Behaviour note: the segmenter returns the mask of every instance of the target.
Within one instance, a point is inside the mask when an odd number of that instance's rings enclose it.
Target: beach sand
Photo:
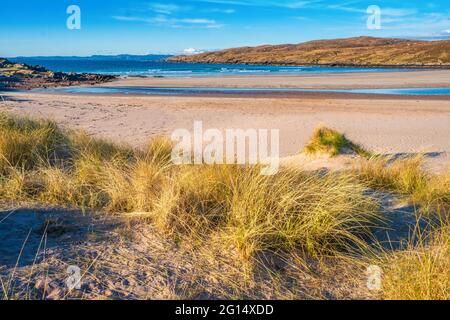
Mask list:
[[[294,88],[317,89],[347,89],[370,88],[416,88],[439,87],[450,87],[450,70],[422,70],[420,71],[380,72],[346,73],[323,73],[295,75],[246,75],[215,77],[195,77],[135,78],[120,79],[107,84],[108,86],[125,87],[137,86],[168,87],[195,87],[218,88],[222,87],[229,88]]]
[[[296,155],[308,141],[315,126],[326,125],[345,133],[349,138],[374,152],[393,155],[427,153],[429,166],[441,170],[450,164],[450,97],[435,98],[422,96],[408,97],[318,93],[310,95],[284,96],[280,95],[224,96],[149,96],[127,95],[95,95],[23,92],[10,92],[4,95],[6,102],[0,102],[0,109],[22,115],[31,115],[54,120],[67,128],[85,130],[96,137],[104,137],[136,146],[142,146],[153,136],[171,134],[174,129],[183,128],[193,131],[193,121],[203,121],[204,128],[232,129],[236,128],[279,129],[281,154],[284,157]],[[359,87],[403,86],[412,87],[437,86],[450,86],[450,71],[433,71],[376,73],[362,74],[339,74],[300,76],[250,76],[215,78],[179,78],[163,79],[155,78],[139,79],[133,78],[121,80],[107,85],[116,86],[235,86],[268,87],[269,82],[272,86],[295,86],[324,88]]]

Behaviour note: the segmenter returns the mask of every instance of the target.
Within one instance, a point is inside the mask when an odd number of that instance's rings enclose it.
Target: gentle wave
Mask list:
[[[39,59],[22,58],[14,60],[19,62],[43,66],[51,70],[56,71],[82,73],[87,73],[108,74],[120,76],[142,76],[153,77],[157,76],[168,77],[222,76],[227,75],[254,74],[288,74],[321,73],[329,72],[338,73],[370,72],[399,71],[406,71],[412,69],[371,68],[363,67],[359,68],[351,67],[300,66],[278,66],[254,65],[203,64],[183,63],[174,63],[162,61],[106,60],[96,60],[84,59],[80,60],[54,59],[45,58]]]

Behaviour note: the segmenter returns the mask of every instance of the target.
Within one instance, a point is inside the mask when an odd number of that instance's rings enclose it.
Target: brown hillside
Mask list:
[[[299,44],[273,45],[267,45],[255,47],[245,47],[205,53],[191,56],[183,56],[173,57],[167,60],[177,62],[217,63],[238,64],[268,64],[291,65],[327,65],[396,66],[408,65],[425,66],[450,66],[450,40],[440,41],[426,41],[380,38],[362,37],[355,38],[312,41]]]

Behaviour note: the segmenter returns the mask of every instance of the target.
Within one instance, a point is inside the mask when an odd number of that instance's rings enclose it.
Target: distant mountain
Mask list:
[[[271,45],[266,45],[255,47],[246,47],[230,49],[187,56],[169,57],[167,61],[178,62],[209,63],[238,64],[260,64],[289,65],[316,65],[339,66],[443,66],[450,67],[450,40],[436,41],[426,41],[365,37],[357,37],[353,38],[312,41],[299,44]]]
[[[136,55],[123,54],[119,55],[96,55],[84,57],[76,56],[43,56],[27,57],[21,56],[9,59],[15,61],[20,61],[27,60],[25,61],[42,60],[62,60],[60,61],[69,60],[89,60],[93,61],[97,60],[120,61],[151,61],[164,60],[173,56],[169,55],[156,55],[152,54],[146,55]]]

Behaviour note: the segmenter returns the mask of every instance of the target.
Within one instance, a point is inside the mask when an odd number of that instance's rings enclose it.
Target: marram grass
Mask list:
[[[424,159],[422,155],[417,156],[393,160],[388,157],[378,156],[374,156],[368,159],[362,159],[354,169],[354,174],[359,178],[361,182],[369,187],[395,193],[409,198],[411,202],[421,207],[423,212],[431,212],[450,206],[450,171],[445,172],[438,175],[428,173],[423,169],[424,163]]]
[[[333,129],[328,128],[323,126],[315,129],[313,134],[309,142],[304,149],[305,152],[309,154],[326,154],[332,156],[336,156],[342,154],[353,152],[361,156],[366,157],[370,156],[370,153],[362,147],[347,139],[345,135]]]
[[[249,257],[266,250],[285,251],[300,249],[312,255],[363,249],[366,245],[365,239],[371,236],[371,228],[380,217],[376,201],[364,194],[366,188],[349,174],[330,174],[324,175],[286,170],[277,175],[267,177],[259,174],[259,168],[248,166],[225,165],[209,166],[174,166],[170,164],[171,144],[166,139],[156,138],[143,151],[116,145],[104,140],[93,139],[84,134],[76,133],[62,133],[54,123],[12,118],[2,114],[3,122],[9,124],[0,127],[4,139],[17,153],[13,157],[2,149],[1,156],[10,160],[4,167],[1,179],[0,192],[4,200],[31,201],[46,204],[74,206],[117,214],[138,212],[140,216],[152,221],[161,231],[177,238],[203,241],[212,235],[221,237],[224,243],[237,249],[242,256]],[[36,130],[40,131],[42,126],[47,134],[39,140],[35,138]],[[19,146],[12,145],[17,142],[12,137],[11,132],[23,136]],[[33,149],[16,148],[28,143],[33,144]]]
[[[406,250],[397,252],[389,253],[383,256],[380,263],[383,267],[382,286],[382,298],[390,300],[450,300],[450,223],[446,222],[439,228],[435,229],[429,236],[420,235],[415,244],[410,244]]]
[[[368,194],[368,188],[380,189],[397,194],[408,195],[431,214],[438,212],[447,218],[450,189],[450,175],[435,176],[423,172],[420,158],[392,161],[379,157],[365,160],[352,172],[330,173],[316,173],[284,169],[276,176],[261,176],[259,168],[252,166],[220,165],[214,166],[175,166],[170,163],[171,145],[167,139],[157,138],[140,150],[99,139],[94,139],[83,133],[65,132],[52,122],[14,117],[0,113],[0,199],[5,202],[15,202],[44,205],[72,206],[106,213],[140,218],[152,223],[163,235],[194,246],[201,245],[203,251],[211,244],[221,247],[220,252],[234,252],[240,266],[265,253],[309,258],[342,257],[349,263],[369,252],[376,252],[370,246],[373,228],[380,225],[381,216],[377,201]],[[379,253],[376,262],[382,266],[384,273],[381,297],[387,299],[449,299],[449,223],[442,222],[439,228],[404,251]],[[309,150],[337,154],[348,148],[358,153],[365,153],[333,131],[317,130]]]

